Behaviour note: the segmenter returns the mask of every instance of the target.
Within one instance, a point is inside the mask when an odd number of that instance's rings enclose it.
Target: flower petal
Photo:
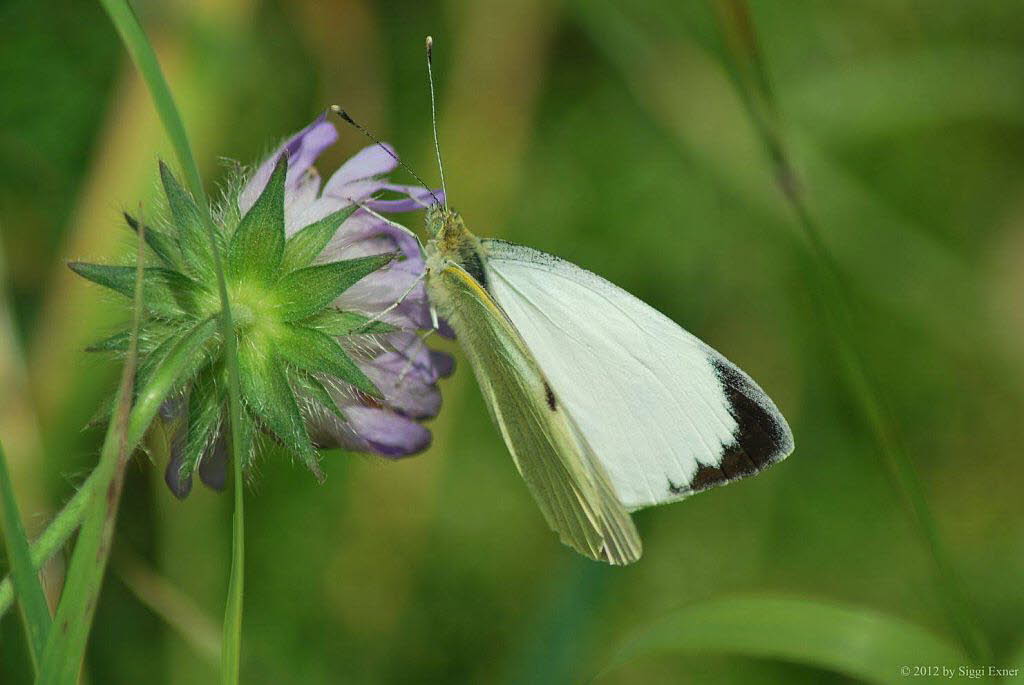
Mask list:
[[[289,168],[286,183],[286,189],[294,189],[322,152],[337,140],[338,134],[333,125],[326,120],[325,112],[309,125],[288,139],[280,146],[260,165],[239,194],[238,204],[243,215],[253,205],[268,181],[279,156],[283,153],[288,155]]]
[[[406,328],[417,329],[429,327],[430,323],[429,306],[427,301],[425,289],[422,283],[414,284],[417,278],[393,265],[389,265],[362,279],[339,296],[334,302],[335,307],[344,311],[357,311],[373,316],[394,305],[400,298],[404,297],[401,303],[389,311],[381,320]]]
[[[390,334],[387,339],[394,348],[369,360],[359,362],[360,366],[382,392],[388,405],[407,417],[419,419],[432,418],[438,414],[441,404],[441,396],[436,384],[441,375],[434,363],[430,350],[418,335],[404,331]]]
[[[422,270],[423,258],[417,238],[409,231],[382,220],[360,209],[350,217],[327,245],[324,251],[325,256],[334,259],[346,259],[369,254],[379,254],[379,252],[368,252],[358,243],[382,237],[389,239],[391,244],[385,251],[394,251],[396,247],[409,260],[418,260],[416,267]]]
[[[431,384],[437,382],[441,376],[438,369],[434,367],[430,354],[430,349],[420,336],[410,331],[400,331],[388,335],[388,342],[393,346],[395,353],[400,356],[406,366],[411,364],[411,369],[408,373],[412,374],[414,378],[418,378],[421,382]]]
[[[454,373],[455,367],[455,360],[453,356],[447,353],[434,350],[430,350],[431,362],[433,366],[437,371],[438,375],[442,378],[448,378]]]
[[[381,145],[374,144],[364,148],[344,163],[329,179],[324,190],[325,194],[334,194],[343,187],[352,183],[391,172],[398,166],[397,155],[393,146],[387,143],[383,143],[384,150]]]
[[[227,433],[222,429],[214,442],[200,462],[198,469],[200,478],[205,485],[217,491],[224,491],[226,486],[228,457],[227,450]]]
[[[375,193],[381,190],[384,184],[380,180],[374,179],[365,179],[356,181],[333,188],[330,187],[330,182],[324,187],[323,196],[345,200],[347,203],[362,202],[366,200]]]
[[[365,203],[367,207],[379,212],[404,212],[424,209],[435,204],[444,202],[444,193],[440,189],[430,190],[420,186],[414,186],[387,184],[382,189],[400,193],[407,195],[407,199],[387,200],[370,200]]]
[[[388,405],[405,416],[419,420],[436,417],[441,406],[441,394],[435,385],[426,383],[416,376],[417,372],[407,358],[393,352],[381,356],[368,364],[359,364],[364,372],[382,392]]]
[[[190,493],[192,486],[192,480],[191,476],[183,478],[181,474],[181,468],[184,462],[185,454],[183,449],[172,453],[172,457],[168,463],[165,470],[164,479],[166,484],[173,494],[179,499],[185,499]]]
[[[191,477],[181,478],[181,468],[185,461],[185,451],[187,443],[188,423],[186,419],[188,408],[187,394],[176,394],[163,402],[159,409],[159,415],[166,429],[171,431],[169,444],[170,458],[164,474],[165,482],[173,494],[180,499],[185,499],[191,491],[192,483]]]
[[[438,334],[447,339],[452,340],[456,339],[455,332],[445,318],[440,318],[438,322]]]
[[[306,212],[318,202],[321,179],[315,168],[310,167],[297,182],[294,188],[286,188],[285,201],[285,220],[286,236],[289,236],[313,221],[307,222],[296,226]]]
[[[331,197],[321,196],[304,205],[296,204],[293,211],[289,212],[286,204],[285,232],[288,238],[303,228],[322,219],[331,214],[353,204],[346,200]],[[339,232],[343,231],[339,227]]]
[[[395,458],[411,455],[427,448],[431,442],[431,432],[416,421],[385,410],[361,406],[342,407],[342,409],[358,436],[364,440],[373,451],[383,456]]]

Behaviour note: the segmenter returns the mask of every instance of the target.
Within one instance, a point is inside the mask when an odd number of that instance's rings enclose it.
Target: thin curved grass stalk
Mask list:
[[[111,572],[117,576],[140,602],[149,608],[171,628],[205,661],[215,668],[219,662],[221,650],[219,626],[199,607],[193,599],[167,579],[146,566],[144,562],[133,554],[122,549],[114,554],[111,564]]]
[[[129,427],[139,414],[133,410],[132,399],[138,355],[138,337],[143,308],[143,238],[139,235],[134,295],[133,322],[128,354],[123,369],[112,419],[109,423],[99,463],[95,469],[104,497],[91,497],[70,565],[65,585],[54,621],[56,627],[50,630],[42,653],[37,682],[44,685],[74,683],[78,678],[112,543],[126,464],[135,447],[130,441]],[[134,409],[148,406],[144,397]]]
[[[30,548],[18,509],[4,451],[0,444],[0,522],[11,568],[12,578],[16,587],[24,626],[34,668],[38,669],[52,623],[44,592],[31,558]]]
[[[244,545],[243,490],[240,422],[241,408],[237,347],[222,259],[215,237],[215,229],[197,166],[193,157],[182,121],[153,49],[127,0],[100,0],[146,83],[187,180],[193,196],[200,208],[211,246],[221,302],[221,329],[227,362],[230,421],[229,426],[235,488],[233,526],[232,564],[225,615],[222,660],[222,682],[238,683],[244,578]]]
[[[772,162],[778,187],[793,210],[810,246],[811,271],[817,276],[815,292],[819,293],[848,382],[881,448],[887,468],[909,511],[913,523],[929,551],[940,592],[951,625],[970,656],[977,664],[990,661],[990,650],[974,616],[964,589],[939,533],[915,468],[898,434],[895,423],[882,401],[882,395],[870,374],[860,351],[854,343],[853,307],[840,271],[822,238],[821,232],[809,209],[780,131],[779,118],[767,69],[757,44],[756,32],[745,0],[715,0],[716,17],[724,37],[729,71]]]

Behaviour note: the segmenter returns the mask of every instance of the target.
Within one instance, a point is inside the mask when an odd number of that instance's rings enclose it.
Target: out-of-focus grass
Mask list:
[[[422,39],[435,36],[441,132],[451,199],[477,233],[534,245],[593,269],[659,308],[744,367],[772,394],[793,425],[798,447],[791,459],[754,479],[639,515],[646,557],[626,570],[593,567],[556,544],[515,472],[465,366],[444,386],[445,404],[428,454],[396,464],[332,453],[323,487],[279,458],[266,460],[249,502],[243,678],[247,682],[551,681],[596,673],[624,638],[675,608],[738,591],[784,592],[869,607],[943,634],[946,628],[924,554],[893,499],[866,427],[850,405],[800,265],[793,223],[765,168],[763,153],[716,53],[711,11],[699,3],[587,3],[623,18],[598,29],[572,3],[350,2],[140,4],[211,187],[222,155],[250,162],[329,103],[338,102],[399,148],[421,176],[434,177]],[[1024,16],[1003,2],[754,3],[754,13],[799,168],[831,249],[863,307],[858,335],[921,470],[925,491],[1000,662],[1020,658],[1024,543],[1021,445],[1024,224],[1024,136],[1017,65],[1024,61]],[[83,468],[95,462],[100,435],[81,429],[103,396],[114,391],[113,366],[84,355],[80,347],[110,330],[113,307],[65,275],[65,258],[114,259],[125,241],[117,210],[152,201],[157,155],[168,156],[150,105],[101,11],[91,3],[38,4],[12,0],[1,11],[0,64],[0,221],[17,342],[27,351],[32,396],[15,405],[39,422],[47,452],[13,451],[32,423],[6,421],[19,501],[59,507]],[[187,596],[199,614],[219,621],[228,562],[230,501],[197,488],[186,503],[175,502],[159,481],[161,468],[140,461],[128,469],[115,549]],[[86,663],[90,682],[211,682],[216,676],[207,659],[114,574],[108,574]],[[701,654],[641,659],[616,670],[614,682],[819,682],[830,675],[800,666]],[[21,630],[11,613],[1,623],[0,681],[21,682],[30,667],[20,659]],[[365,144],[354,131],[344,131],[322,171]]]
[[[11,579],[18,597],[18,609],[23,621],[26,640],[29,646],[32,661],[36,666],[40,663],[52,621],[44,592],[31,558],[30,546],[21,517],[2,444],[0,444],[0,521],[9,563]]]
[[[748,596],[714,599],[683,608],[645,628],[643,632],[624,644],[602,675],[646,652],[715,653],[766,658],[804,664],[844,674],[863,682],[889,683],[899,679],[910,655],[920,664],[942,664],[956,672],[959,666],[968,663],[962,651],[915,625],[871,611],[823,602],[770,596]]]

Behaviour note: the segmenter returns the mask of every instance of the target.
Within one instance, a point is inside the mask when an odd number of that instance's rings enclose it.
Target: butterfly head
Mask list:
[[[425,220],[427,233],[432,238],[439,239],[443,241],[447,238],[464,233],[466,229],[463,221],[459,213],[439,203],[434,203],[427,209]]]

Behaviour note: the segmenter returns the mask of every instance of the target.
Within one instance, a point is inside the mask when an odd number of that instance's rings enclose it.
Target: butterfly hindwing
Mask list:
[[[549,523],[565,543],[591,558],[622,565],[639,559],[642,543],[629,515],[616,496],[606,473],[579,429],[561,404],[557,391],[553,390],[516,328],[482,285],[462,267],[453,263],[427,279],[432,298],[454,329],[476,376],[484,398],[520,472]]]

